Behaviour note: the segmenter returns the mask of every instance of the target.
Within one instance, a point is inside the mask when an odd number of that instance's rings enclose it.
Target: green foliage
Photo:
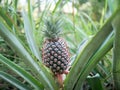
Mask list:
[[[119,50],[120,43],[120,39],[119,41],[120,35],[120,30],[119,26],[120,20],[119,22],[120,16],[119,18],[120,10],[119,13],[114,19],[113,22],[113,26],[115,33],[114,47],[114,49],[113,54],[114,52],[113,57],[113,61],[114,59],[113,66],[113,76],[115,85],[115,89],[118,90],[120,89],[120,81],[119,83],[120,79],[119,77],[120,75],[120,70],[119,72],[120,68],[120,60],[119,62],[120,58],[120,48]]]
[[[0,71],[0,77],[11,83],[18,88],[22,90],[29,90],[31,88],[29,88],[18,80],[8,74],[4,72]]]
[[[116,0],[115,4],[112,3],[112,0],[80,0],[71,1],[67,0],[49,1],[46,2],[44,11],[42,9],[42,5],[43,1],[37,1],[35,4],[33,0],[28,0],[24,8],[18,4],[20,0],[0,0],[0,78],[10,83],[19,89],[24,90],[30,90],[30,88],[37,90],[57,90],[61,89],[66,90],[79,90],[81,89],[86,90],[90,89],[95,90],[113,89],[116,87],[118,90],[120,85],[119,82],[119,68],[120,70],[119,61],[119,30],[119,19],[120,9],[117,3],[120,0]],[[66,39],[71,55],[70,70],[69,74],[65,76],[64,84],[62,88],[59,86],[52,73],[42,62],[41,55],[41,51],[43,40],[44,32],[46,32],[46,37],[56,37],[62,29],[62,34],[62,37]],[[71,3],[72,12],[69,13],[64,11],[63,8],[69,3]],[[108,87],[108,85],[113,85],[115,82],[115,87]],[[54,2],[55,6],[52,8]],[[18,75],[21,79],[17,78]],[[74,13],[76,9],[77,13]],[[61,24],[62,22],[62,28],[61,30]],[[114,47],[114,52],[112,48],[112,47]],[[55,32],[53,35],[52,31]],[[43,29],[45,25],[47,26]],[[113,76],[111,75],[113,71]],[[38,9],[38,12],[35,11]],[[7,71],[10,70],[10,73]],[[56,16],[56,18],[53,17]],[[52,25],[55,24],[55,26]],[[113,61],[112,59],[113,56]],[[113,69],[112,67],[113,64]]]
[[[45,24],[43,32],[44,32],[45,37],[49,38],[47,39],[55,38],[59,37],[62,30],[62,24],[61,26],[62,22],[61,20],[62,18],[58,16],[50,15],[51,16],[47,16],[49,17],[44,20],[44,22]]]

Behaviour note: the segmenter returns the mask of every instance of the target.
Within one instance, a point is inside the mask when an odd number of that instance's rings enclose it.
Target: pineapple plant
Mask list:
[[[42,52],[42,59],[45,65],[49,68],[58,79],[58,81],[61,85],[63,81],[62,79],[62,75],[64,74],[67,74],[68,72],[67,70],[70,59],[69,51],[67,45],[65,41],[62,37],[60,37],[62,29],[62,22],[60,18],[58,17],[50,16],[49,18],[45,19],[45,24],[43,32],[44,31],[45,38],[46,37],[43,45]]]

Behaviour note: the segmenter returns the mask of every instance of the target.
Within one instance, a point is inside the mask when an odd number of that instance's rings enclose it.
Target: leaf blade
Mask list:
[[[40,55],[40,53],[35,41],[33,33],[33,27],[30,22],[30,19],[28,17],[26,12],[24,10],[22,13],[24,21],[24,27],[25,33],[27,40],[29,46],[33,54],[40,60],[41,60]]]
[[[89,42],[87,46],[86,46],[82,52],[83,53],[80,53],[76,59],[76,61],[71,69],[71,70],[65,81],[65,90],[68,90],[72,88],[73,89],[75,85],[75,84],[77,81],[81,72],[81,70],[87,62],[95,52],[101,45],[108,36],[113,30],[111,23],[111,22],[116,15],[117,15],[119,10],[120,10],[120,8],[118,8],[114,14],[113,12],[113,14],[108,20],[102,27],[98,33],[99,34],[94,35],[96,36],[90,41],[92,42]],[[92,47],[95,45],[97,47]],[[70,78],[75,78],[73,79],[68,79]],[[73,72],[75,73],[72,73]]]
[[[89,60],[86,65],[81,71],[81,73],[75,87],[75,90],[76,90],[81,87],[82,83],[85,79],[92,69],[94,69],[94,68],[104,55],[106,55],[107,52],[112,48],[113,44],[114,37],[112,36],[111,35],[113,35],[113,31],[112,34],[111,33],[109,37],[108,35],[108,38],[102,45],[99,49]]]
[[[32,69],[39,79],[42,84],[44,84],[44,85],[47,90],[51,89],[52,90],[56,89],[56,90],[58,89],[57,85],[54,80],[54,79],[50,74],[42,63],[43,62],[39,62],[39,64],[38,66],[37,59],[34,58],[34,61],[33,59],[23,46],[20,42],[18,38],[16,38],[14,34],[12,34],[9,30],[9,28],[6,28],[4,24],[0,21],[0,34],[1,36],[5,41],[9,43],[9,44],[12,48],[13,49],[17,52],[20,57],[23,58],[23,59],[25,63],[26,64],[28,65],[29,64]]]
[[[36,88],[40,90],[44,89],[43,88],[43,86],[38,82],[40,81],[38,81],[34,78],[32,77],[34,76],[32,76],[23,69],[17,65],[6,58],[0,54],[0,62],[4,63],[6,65],[15,72],[23,78],[29,83]]]
[[[0,77],[5,80],[7,81],[21,90],[30,90],[29,86],[28,88],[27,85],[25,85],[21,82],[10,75],[2,71],[0,71]]]

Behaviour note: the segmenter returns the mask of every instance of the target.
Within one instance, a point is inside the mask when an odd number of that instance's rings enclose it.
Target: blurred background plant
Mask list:
[[[43,86],[46,88],[53,88],[57,90],[57,86],[49,86],[50,83],[54,84],[53,78],[49,75],[49,70],[45,75],[49,82],[47,83],[43,80],[39,82],[40,79],[44,77],[40,72],[41,77],[34,74],[35,71],[38,74],[35,70],[39,70],[36,65],[43,67],[43,72],[45,72],[46,68],[42,66],[41,61],[41,50],[44,38],[42,30],[44,23],[44,18],[49,16],[49,13],[56,14],[62,16],[63,23],[63,29],[62,37],[64,37],[67,42],[71,55],[71,61],[70,63],[72,67],[75,67],[70,71],[75,71],[79,73],[76,79],[73,83],[74,83],[72,89],[78,90],[79,79],[84,81],[84,83],[80,84],[82,90],[88,90],[112,90],[115,88],[113,82],[112,68],[113,62],[113,55],[112,51],[113,41],[114,37],[111,25],[112,20],[114,17],[113,13],[116,9],[118,5],[117,0],[113,4],[113,0],[0,0],[0,34],[0,59],[1,57],[0,64],[0,90],[17,90],[22,88],[30,90],[29,88],[36,88],[39,90],[43,90]],[[31,84],[32,80],[26,79],[27,75],[20,74],[20,72],[14,70],[13,64],[21,67],[16,68],[21,68],[30,74],[29,78],[31,77],[35,78]],[[89,53],[86,53],[88,57],[88,61],[82,62],[82,55],[85,57],[83,53],[88,51],[87,46],[93,45],[89,48],[97,48],[91,52],[91,56],[89,56]],[[71,90],[67,88],[71,84],[69,80],[72,76],[71,73],[65,81],[65,90]],[[30,65],[26,65],[27,61],[23,53],[29,53],[28,57],[31,56],[28,60],[31,60]],[[17,85],[13,83],[18,81],[14,81],[10,80],[14,77],[23,83]],[[38,63],[33,65],[34,70],[31,69],[32,65],[31,64],[32,60]],[[8,63],[1,60],[11,61],[9,65]],[[109,31],[103,29],[111,29],[108,35],[107,32]],[[98,34],[103,32],[107,35],[104,39],[105,34]],[[34,84],[35,80],[37,83],[36,87]],[[8,33],[8,37],[4,35],[6,33]],[[99,43],[99,39],[104,40]],[[12,43],[12,41],[16,41],[16,44]],[[90,70],[86,71],[90,66]],[[76,66],[76,63],[81,64]],[[109,26],[107,27],[105,21]],[[20,53],[20,49],[24,50],[22,51]],[[96,42],[92,43],[92,40]],[[80,66],[77,70],[77,66]],[[95,65],[91,67],[90,65]],[[86,50],[83,48],[86,47]],[[25,50],[23,49],[21,48],[25,48]],[[23,72],[25,71],[21,71],[21,73]],[[46,84],[46,86],[43,85]],[[5,28],[5,33],[4,31]],[[97,45],[98,42],[98,47]],[[9,81],[8,79],[9,76]]]

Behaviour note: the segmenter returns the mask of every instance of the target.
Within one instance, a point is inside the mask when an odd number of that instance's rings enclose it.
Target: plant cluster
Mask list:
[[[120,44],[120,32],[119,28],[120,18],[120,6],[119,8],[120,1],[118,0],[115,1],[111,0],[52,0],[54,1],[49,0],[45,2],[40,0],[36,2],[33,0],[26,0],[26,5],[23,7],[19,4],[20,0],[0,0],[0,89],[3,90],[11,89],[18,90],[18,89],[23,90],[81,90],[109,90],[113,89],[120,90],[120,72],[119,74],[120,66],[120,48],[119,50]],[[71,9],[73,12],[66,12],[64,8],[69,4],[72,6],[67,10]],[[45,8],[43,10],[42,6],[43,2],[45,4]]]

